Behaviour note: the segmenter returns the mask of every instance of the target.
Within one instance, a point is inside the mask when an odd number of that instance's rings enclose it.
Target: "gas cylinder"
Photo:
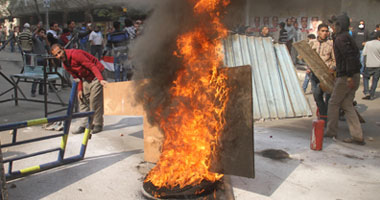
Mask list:
[[[323,146],[324,130],[325,125],[325,121],[323,120],[314,120],[313,123],[313,128],[312,132],[310,148],[313,150],[317,151],[321,151]]]

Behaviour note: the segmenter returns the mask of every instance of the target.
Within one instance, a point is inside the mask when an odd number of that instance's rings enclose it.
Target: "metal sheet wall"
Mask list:
[[[310,107],[301,88],[295,69],[285,45],[273,44],[270,38],[250,37],[236,34],[228,37],[224,42],[225,64],[229,67],[233,67],[247,65],[251,65],[252,70],[254,120],[276,119],[290,118],[311,116],[312,112]]]

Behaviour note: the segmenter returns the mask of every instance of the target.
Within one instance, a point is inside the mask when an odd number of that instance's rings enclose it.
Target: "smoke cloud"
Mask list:
[[[201,17],[193,18],[193,8],[190,2],[186,0],[160,0],[155,6],[153,13],[146,21],[144,27],[143,34],[131,47],[131,53],[136,70],[134,74],[134,80],[140,80],[145,79],[149,80],[146,85],[136,84],[136,100],[144,105],[144,108],[147,112],[149,122],[155,126],[159,116],[154,113],[160,105],[164,105],[164,110],[160,113],[160,117],[164,117],[165,113],[165,109],[172,107],[170,100],[169,90],[172,85],[177,73],[182,67],[180,59],[172,54],[177,49],[176,42],[178,36],[191,30],[196,25],[201,22]]]

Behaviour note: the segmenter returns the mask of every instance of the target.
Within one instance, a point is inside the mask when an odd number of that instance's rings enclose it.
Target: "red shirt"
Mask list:
[[[60,38],[63,42],[65,46],[69,41],[70,40],[66,37],[69,36],[71,33],[70,32],[68,33],[63,33]]]
[[[104,67],[97,58],[93,56],[85,51],[77,49],[67,49],[69,50],[65,50],[67,58],[67,61],[63,63],[64,68],[75,78],[79,78],[80,80],[78,87],[79,91],[83,90],[83,81],[87,81],[89,82],[93,81],[96,77],[99,81],[104,80],[102,75],[101,73],[104,69]]]

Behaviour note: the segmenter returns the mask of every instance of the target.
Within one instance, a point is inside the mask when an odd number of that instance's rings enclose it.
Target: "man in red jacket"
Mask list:
[[[102,75],[103,70],[104,72],[104,67],[97,58],[86,52],[82,50],[76,49],[65,49],[59,44],[54,44],[51,49],[53,54],[57,59],[61,60],[66,71],[70,73],[74,78],[80,79],[78,87],[78,95],[80,110],[82,112],[91,111],[95,111],[93,122],[94,127],[93,128],[92,133],[97,133],[103,131],[103,87],[107,84]],[[83,121],[77,131],[72,132],[75,134],[83,133],[85,131],[86,121]]]

